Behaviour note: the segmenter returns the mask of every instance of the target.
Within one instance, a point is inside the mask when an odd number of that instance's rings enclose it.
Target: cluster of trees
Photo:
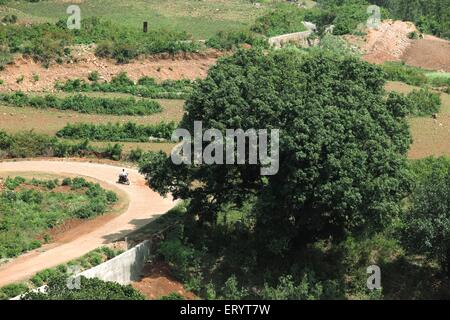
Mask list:
[[[393,93],[386,96],[384,91],[385,75],[382,69],[353,57],[317,51],[306,54],[291,50],[268,52],[250,50],[240,52],[219,62],[186,102],[186,113],[180,126],[193,134],[194,121],[203,121],[203,128],[215,128],[223,131],[227,128],[248,130],[254,128],[280,129],[279,154],[279,172],[272,176],[260,176],[260,168],[265,164],[207,165],[175,165],[164,153],[152,154],[141,161],[141,172],[150,177],[149,185],[161,194],[171,193],[177,199],[186,199],[187,212],[183,218],[183,226],[178,232],[168,236],[160,248],[160,255],[171,264],[188,287],[204,297],[329,298],[356,297],[369,298],[392,297],[400,294],[385,280],[386,293],[366,289],[366,267],[376,263],[398,277],[408,269],[408,276],[417,280],[417,268],[408,262],[409,243],[428,241],[427,251],[417,247],[417,252],[436,258],[445,251],[448,235],[440,226],[446,223],[449,210],[437,201],[448,202],[448,176],[441,173],[435,187],[432,179],[415,179],[406,157],[411,140],[406,117],[410,111],[409,98]],[[429,289],[422,280],[422,287],[406,291],[424,296]],[[430,247],[439,241],[443,244],[434,252]],[[408,234],[409,242],[398,234]],[[441,265],[445,268],[446,259],[442,259]]]
[[[117,123],[115,124],[110,123],[106,124],[87,124],[83,123],[73,124],[68,124],[62,129],[57,132],[57,136],[62,138],[77,139],[85,139],[103,141],[118,141],[141,142],[147,142],[151,139],[155,139],[170,140],[172,133],[176,129],[176,125],[173,121],[168,123],[164,122],[153,125],[138,125],[132,122],[128,122],[124,124]]]
[[[24,107],[24,106],[43,109],[49,108],[53,108],[61,110],[69,110],[82,113],[95,114],[130,115],[148,115],[160,112],[162,111],[162,107],[157,101],[145,99],[136,99],[132,97],[126,98],[114,98],[94,97],[78,94],[65,97],[49,94],[42,96],[31,96],[21,92],[16,92],[11,94],[5,93],[0,93],[0,101],[11,106]]]
[[[185,80],[167,80],[157,83],[154,78],[146,77],[142,77],[135,83],[129,78],[125,72],[122,72],[112,78],[111,82],[97,82],[96,77],[92,78],[90,74],[90,79],[95,79],[90,82],[80,79],[70,79],[63,83],[56,83],[54,88],[67,92],[88,92],[92,91],[101,92],[113,92],[126,93],[146,98],[177,99],[185,99],[190,93],[195,85],[195,81]]]
[[[26,251],[39,247],[42,241],[49,241],[44,235],[43,240],[38,239],[49,229],[56,226],[69,218],[76,218],[85,219],[103,214],[118,200],[116,194],[101,188],[99,184],[95,184],[87,181],[82,178],[66,179],[62,180],[41,181],[36,179],[29,181],[21,177],[6,178],[4,185],[4,189],[0,194],[0,227],[2,231],[0,235],[0,258],[7,258],[14,257]],[[70,191],[64,192],[55,189],[61,185],[70,185]],[[32,189],[26,186],[35,186]]]

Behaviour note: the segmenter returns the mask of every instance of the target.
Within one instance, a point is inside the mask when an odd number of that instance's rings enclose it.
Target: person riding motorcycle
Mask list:
[[[125,169],[123,169],[119,174],[119,182],[124,183],[125,183],[129,182],[128,175],[128,171],[127,173]]]

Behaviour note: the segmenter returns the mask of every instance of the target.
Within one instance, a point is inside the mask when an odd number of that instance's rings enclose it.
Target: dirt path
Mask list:
[[[8,284],[26,279],[41,270],[55,266],[81,256],[98,247],[124,236],[130,232],[144,225],[173,207],[175,203],[170,199],[164,199],[147,187],[144,179],[136,170],[128,169],[132,186],[115,185],[129,197],[129,205],[126,211],[112,220],[90,232],[81,235],[70,243],[56,243],[34,250],[0,266],[0,287]],[[0,162],[0,172],[20,171],[29,172],[43,172],[61,175],[68,174],[78,174],[84,176],[91,177],[109,184],[115,184],[115,179],[121,169],[115,166],[83,162],[55,161],[46,160],[42,161]]]

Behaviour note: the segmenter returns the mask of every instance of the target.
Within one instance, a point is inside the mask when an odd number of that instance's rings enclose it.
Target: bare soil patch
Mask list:
[[[185,53],[173,55],[167,54],[161,54],[148,57],[142,57],[127,64],[117,64],[114,60],[97,58],[94,53],[95,45],[72,47],[73,60],[68,63],[51,65],[47,68],[29,58],[21,57],[16,58],[14,62],[0,72],[0,78],[5,83],[0,86],[1,91],[16,91],[20,90],[25,92],[38,91],[55,92],[54,85],[56,81],[63,81],[76,78],[86,79],[91,71],[98,71],[101,80],[109,81],[120,72],[126,72],[131,79],[135,81],[144,76],[152,77],[158,80],[171,80],[204,78],[208,70],[223,53],[215,50],[209,50],[199,53]],[[35,81],[35,76],[39,76],[39,80]],[[23,80],[18,82],[23,76]]]
[[[177,293],[187,300],[195,300],[196,296],[192,293],[185,290],[182,284],[174,279],[171,275],[170,268],[167,264],[161,261],[147,264],[142,271],[142,278],[138,281],[132,283],[133,287],[141,292],[149,299],[157,299],[163,296],[166,296],[172,293]]]
[[[343,36],[349,43],[359,48],[363,54],[363,59],[371,63],[382,64],[387,61],[403,61],[410,65],[431,70],[446,71],[450,71],[450,42],[430,35],[424,35],[423,39],[409,39],[408,35],[412,32],[419,32],[412,22],[387,20],[382,22],[378,29],[373,29],[367,30],[367,35],[362,37],[356,36]]]
[[[419,117],[409,118],[408,120],[413,139],[413,142],[408,153],[408,157],[412,159],[418,159],[430,156],[450,156],[450,94],[441,93],[441,97],[442,105],[441,110],[437,116],[436,120],[431,117]],[[385,88],[389,91],[394,91],[402,93],[406,93],[419,88],[398,82],[389,82]]]
[[[424,39],[415,40],[405,51],[401,58],[405,62],[410,65],[427,69],[450,72],[450,42],[430,35],[425,35]]]

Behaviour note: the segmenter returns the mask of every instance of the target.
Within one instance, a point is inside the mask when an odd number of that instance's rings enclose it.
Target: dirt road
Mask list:
[[[57,161],[43,160],[45,161],[0,162],[0,172],[42,172],[62,175],[66,174],[90,177],[111,185],[115,185],[129,197],[129,205],[125,212],[92,231],[79,236],[69,243],[53,243],[27,253],[9,262],[0,266],[0,287],[15,282],[29,278],[37,272],[44,269],[49,268],[81,256],[98,247],[115,240],[144,225],[173,207],[175,203],[170,199],[164,199],[145,185],[145,179],[135,170],[128,169],[131,186],[116,185],[115,180],[121,168],[109,165],[81,162]]]

